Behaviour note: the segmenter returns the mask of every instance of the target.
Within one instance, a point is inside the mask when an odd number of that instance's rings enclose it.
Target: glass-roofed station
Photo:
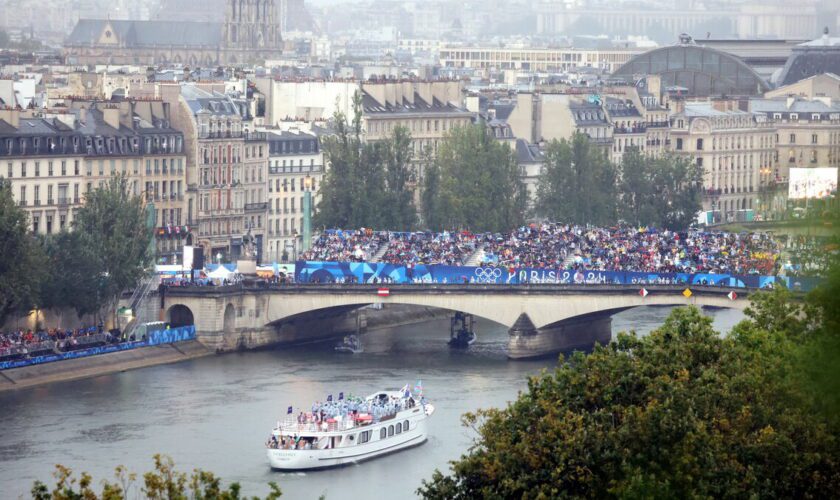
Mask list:
[[[659,75],[662,89],[679,88],[685,97],[732,96],[751,96],[760,95],[770,87],[753,69],[733,55],[696,44],[689,35],[681,35],[679,44],[656,49],[637,55],[622,66],[612,75],[612,79],[635,84],[649,75]]]

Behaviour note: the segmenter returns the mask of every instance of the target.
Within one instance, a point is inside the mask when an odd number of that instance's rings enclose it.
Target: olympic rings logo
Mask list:
[[[489,268],[477,267],[474,272],[477,282],[495,282],[502,277],[502,269],[498,268]]]

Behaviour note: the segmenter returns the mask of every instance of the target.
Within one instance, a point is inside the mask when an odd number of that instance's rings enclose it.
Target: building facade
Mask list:
[[[583,67],[591,67],[613,72],[643,50],[636,48],[591,49],[561,48],[511,48],[489,47],[441,46],[439,50],[440,65],[449,68],[469,68],[489,70],[519,70],[537,72],[565,72]]]
[[[306,191],[311,192],[313,210],[319,201],[318,190],[322,183],[325,171],[323,155],[318,135],[296,129],[287,131],[273,129],[265,131],[269,149],[269,162],[267,183],[268,199],[268,211],[266,255],[266,261],[279,262],[295,260],[302,250],[302,237],[304,221],[304,198]]]
[[[183,135],[169,125],[169,108],[160,101],[127,101],[112,103],[69,100],[60,112],[40,111],[39,116],[21,117],[22,111],[4,111],[0,116],[0,144],[6,165],[2,173],[12,184],[13,193],[19,205],[27,211],[31,230],[40,234],[51,234],[71,228],[76,210],[83,205],[85,195],[95,189],[104,186],[114,175],[126,175],[133,193],[154,204],[155,212],[157,259],[164,262],[173,262],[184,244],[190,242],[191,232],[184,218],[185,162]]]

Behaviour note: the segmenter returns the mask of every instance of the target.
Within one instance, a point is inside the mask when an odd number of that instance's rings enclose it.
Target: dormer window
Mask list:
[[[821,120],[820,114],[816,113],[814,114],[812,114],[811,119],[812,121],[816,121],[817,122]]]
[[[791,113],[790,116],[790,120],[793,121],[798,121],[798,114],[796,113]]]

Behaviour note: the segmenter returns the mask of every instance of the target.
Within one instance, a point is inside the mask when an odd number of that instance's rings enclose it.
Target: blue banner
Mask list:
[[[128,350],[136,348],[195,339],[195,325],[181,327],[150,332],[145,340],[112,344],[96,347],[40,356],[24,359],[0,362],[0,369],[16,368],[44,363],[85,357]]]
[[[740,276],[725,274],[699,273],[653,273],[614,271],[567,270],[524,268],[478,267],[464,266],[428,265],[408,266],[384,263],[328,262],[301,261],[295,264],[295,278],[297,283],[331,283],[400,284],[416,283],[447,284],[610,284],[626,285],[671,284],[699,285],[757,289],[770,288],[778,282],[788,286],[787,280],[771,276],[750,275]],[[809,282],[801,288],[814,285]]]

